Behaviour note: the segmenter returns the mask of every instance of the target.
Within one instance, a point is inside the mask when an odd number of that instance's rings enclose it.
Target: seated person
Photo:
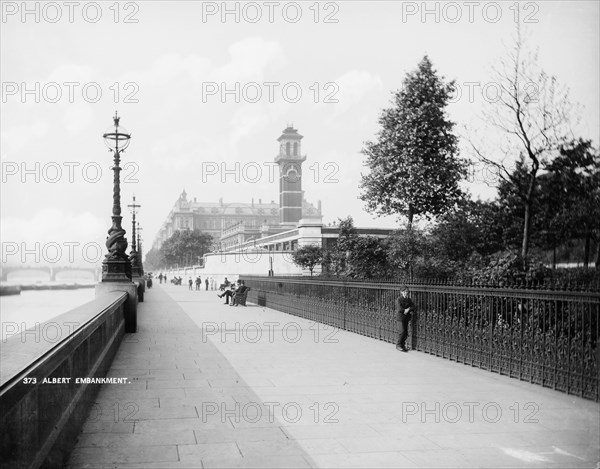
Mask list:
[[[233,285],[231,284],[226,287],[225,286],[225,291],[221,294],[217,294],[218,297],[221,298],[224,296],[226,297],[226,300],[224,304],[229,304],[230,297],[231,298],[234,294],[235,290],[233,290]]]
[[[246,286],[244,280],[238,280],[238,286],[236,290],[234,297],[233,295],[231,306],[238,306],[239,304],[246,305],[246,301],[247,293],[250,288]]]
[[[223,291],[228,287],[231,285],[234,285],[227,279],[229,278],[225,277],[224,281],[219,287],[220,290]]]

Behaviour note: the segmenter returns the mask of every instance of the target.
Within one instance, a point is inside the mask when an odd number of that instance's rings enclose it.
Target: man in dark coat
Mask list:
[[[231,306],[237,306],[241,304],[245,306],[245,299],[244,294],[250,289],[244,284],[246,283],[242,280],[238,280],[237,283],[238,285],[235,294],[232,299]]]
[[[408,296],[409,291],[407,287],[403,286],[401,289],[401,296],[396,299],[396,312],[399,323],[399,336],[396,348],[404,352],[409,352],[405,345],[406,340],[408,336],[408,326],[413,314],[415,310],[415,306],[413,301]]]

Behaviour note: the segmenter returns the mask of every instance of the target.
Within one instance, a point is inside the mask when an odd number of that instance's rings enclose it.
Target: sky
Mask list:
[[[101,260],[112,209],[112,155],[101,140],[116,110],[133,139],[122,156],[121,189],[123,224],[130,240],[132,198],[135,193],[145,246],[149,246],[183,189],[197,201],[223,203],[279,200],[273,162],[278,150],[277,137],[291,124],[303,135],[305,199],[315,204],[321,199],[325,224],[350,215],[359,227],[398,227],[401,220],[368,213],[359,197],[361,175],[369,172],[360,149],[377,135],[379,114],[425,54],[441,76],[456,83],[458,92],[447,110],[460,135],[474,129],[486,138],[498,137],[480,118],[489,103],[481,91],[493,85],[492,67],[507,56],[519,23],[531,48],[539,48],[539,65],[569,90],[572,101],[581,104],[579,123],[573,125],[576,135],[598,144],[600,126],[598,1],[480,2],[413,2],[385,1],[291,2],[211,2],[187,1],[90,2],[1,2],[0,69],[3,96],[0,105],[1,215],[2,263],[68,263],[81,258],[88,262]],[[483,181],[491,176],[478,168],[465,188],[476,198],[493,198],[495,190]],[[470,158],[468,145],[461,139],[461,158]]]

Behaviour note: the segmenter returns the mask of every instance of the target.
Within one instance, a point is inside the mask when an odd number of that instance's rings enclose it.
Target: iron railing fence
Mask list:
[[[312,276],[307,276],[295,274],[277,275],[288,279],[292,278],[302,281],[312,281],[316,280],[331,281],[340,281],[348,283],[368,283],[424,285],[449,286],[458,286],[478,288],[502,288],[536,290],[578,291],[595,292],[600,292],[600,275],[590,276],[586,279],[560,276],[537,279],[516,278],[492,281],[481,281],[471,278],[408,278],[392,278],[394,277],[371,279],[344,277],[324,274]]]
[[[407,284],[417,308],[407,344],[416,350],[593,400],[599,401],[598,366],[600,362],[598,340],[600,333],[600,295],[596,293],[572,291],[558,291],[440,285]],[[300,278],[241,276],[251,289],[248,296],[249,301],[300,317],[389,342],[396,342],[398,335],[398,323],[395,311],[395,302],[400,293],[398,284]]]

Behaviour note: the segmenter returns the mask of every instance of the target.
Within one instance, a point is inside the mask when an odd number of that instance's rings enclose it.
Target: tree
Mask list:
[[[306,268],[310,270],[311,277],[313,274],[314,267],[322,262],[324,255],[323,250],[320,246],[314,245],[308,245],[297,248],[293,253],[293,262],[302,268]]]
[[[555,250],[558,245],[572,239],[584,239],[584,266],[588,266],[590,259],[590,248],[591,240],[595,239],[598,246],[600,238],[600,170],[600,156],[597,150],[593,149],[590,141],[577,140],[561,148],[559,156],[544,167],[548,172],[539,177],[540,224],[546,227],[543,239],[545,245]],[[598,264],[599,250],[596,255],[596,268]]]
[[[145,265],[146,269],[150,271],[159,269],[165,266],[165,261],[161,251],[157,249],[153,248],[146,254]]]
[[[558,87],[556,78],[545,73],[538,64],[537,53],[529,53],[521,36],[520,29],[517,29],[517,38],[507,60],[500,60],[500,66],[493,69],[495,82],[498,87],[497,101],[494,101],[484,115],[486,123],[500,131],[502,143],[490,152],[483,149],[483,145],[471,142],[477,158],[485,164],[491,165],[497,168],[499,177],[506,183],[514,186],[523,206],[523,219],[521,245],[521,255],[524,265],[527,265],[527,257],[530,246],[535,195],[538,172],[542,166],[557,154],[561,146],[571,139],[570,124],[571,105],[568,96],[568,91]],[[516,159],[520,160],[526,176],[524,180],[518,180],[513,177],[512,164]]]
[[[523,225],[525,217],[525,206],[523,202],[522,194],[526,192],[529,181],[529,172],[526,161],[522,157],[516,161],[513,171],[510,174],[510,179],[500,179],[497,184],[498,195],[497,202],[499,210],[497,218],[497,222],[502,228],[502,241],[504,248],[518,251],[522,248]],[[530,229],[530,233],[540,233],[539,227],[532,225],[539,219],[532,216]],[[530,212],[533,214],[539,211],[537,197],[531,201],[531,207]],[[535,194],[538,190],[539,180],[535,188]]]
[[[358,240],[358,233],[354,225],[352,216],[348,216],[344,219],[338,218],[338,236],[336,244],[333,250],[327,252],[324,259],[327,264],[327,267],[332,269],[335,275],[347,274],[348,262],[347,262],[351,252],[355,247]]]
[[[350,215],[344,219],[338,218],[338,227],[337,249],[345,253],[348,251],[352,250],[354,246],[358,239],[358,232],[354,226],[353,219]]]
[[[491,202],[464,200],[453,210],[441,216],[431,233],[437,254],[443,258],[458,262],[464,265],[474,253],[484,256],[503,250],[503,225],[501,221],[500,207],[497,203]]]
[[[354,278],[377,279],[387,278],[394,272],[388,258],[387,240],[378,238],[373,236],[365,236],[357,238],[347,260],[347,275]]]
[[[419,230],[408,229],[404,230],[399,230],[393,233],[388,240],[388,255],[391,262],[395,267],[406,274],[411,280],[414,275],[414,270],[416,265],[432,255],[431,247],[424,233]]]
[[[190,264],[195,263],[198,258],[210,251],[212,240],[212,236],[197,230],[188,230],[176,231],[170,238],[165,241],[161,247],[161,252],[167,266],[172,266],[176,264]]]
[[[367,157],[367,164],[371,171],[367,176],[363,175],[361,185],[363,192],[360,198],[367,203],[368,209],[379,214],[395,214],[407,216],[407,229],[412,229],[413,217],[423,215],[427,217],[443,213],[457,201],[461,194],[458,183],[465,174],[465,165],[457,157],[457,138],[453,133],[454,124],[447,118],[445,110],[454,88],[453,82],[445,84],[433,68],[429,59],[426,55],[420,62],[416,71],[407,74],[402,89],[394,93],[393,107],[384,110],[379,120],[381,127],[376,142],[366,142],[362,151]]]

